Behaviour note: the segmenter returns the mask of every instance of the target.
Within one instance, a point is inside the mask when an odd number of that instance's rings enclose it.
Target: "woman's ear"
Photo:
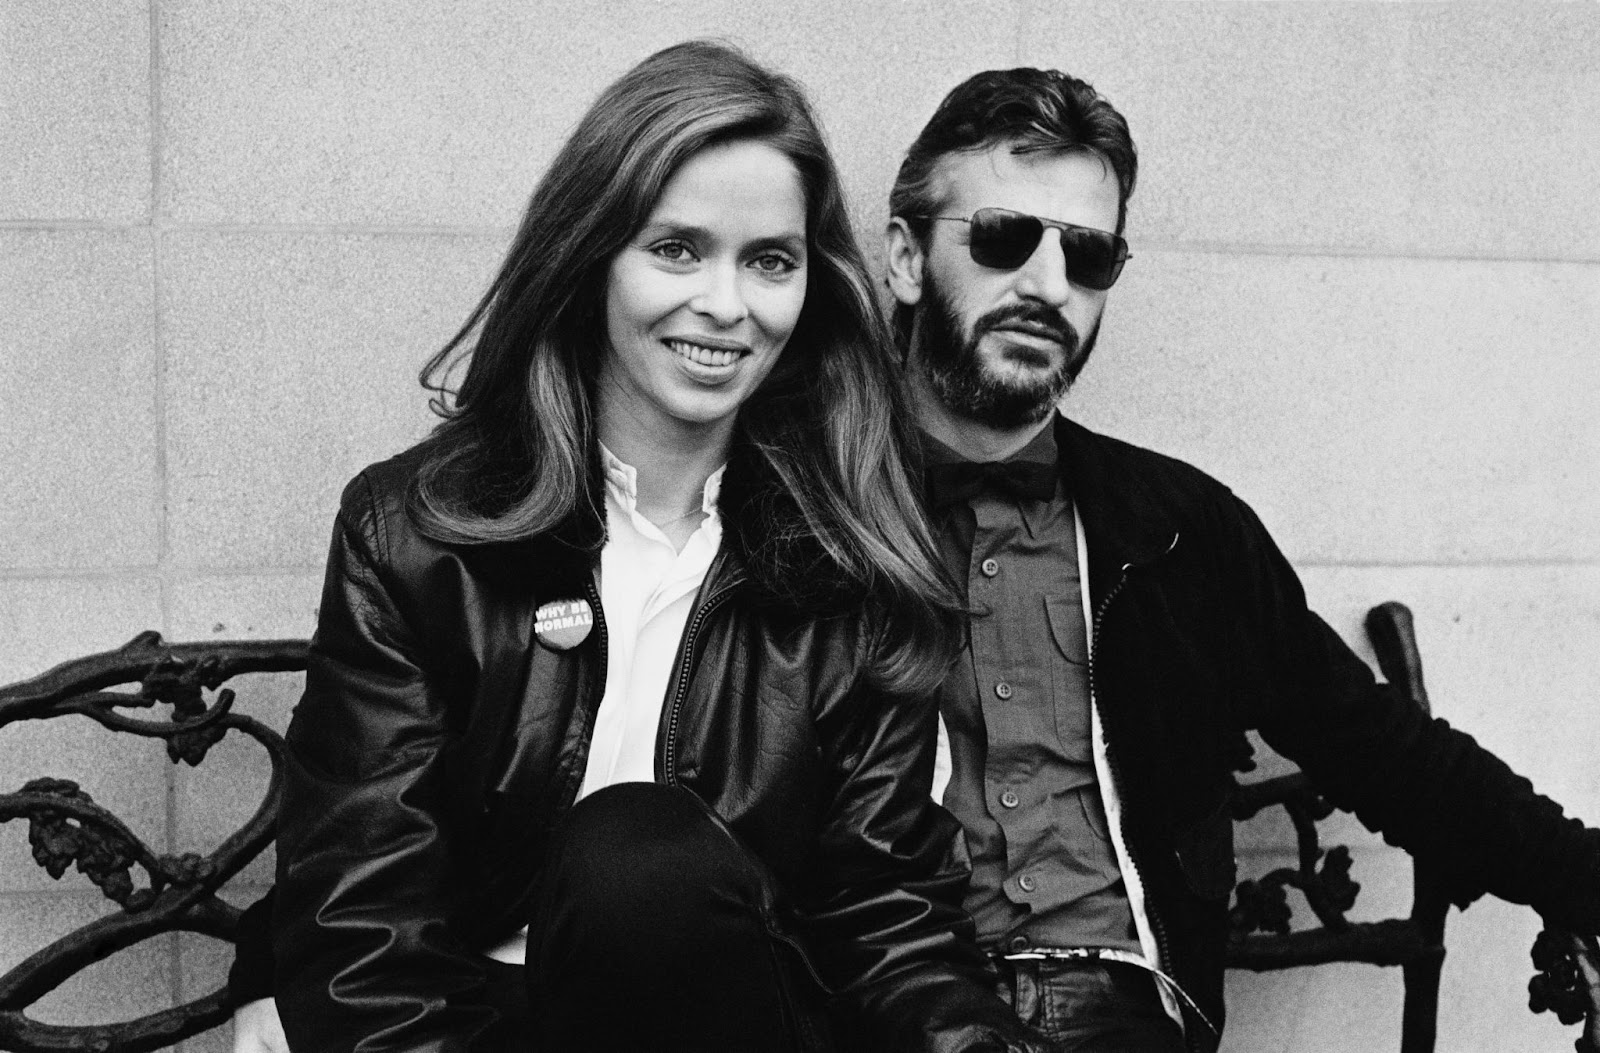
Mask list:
[[[921,244],[904,219],[897,216],[890,219],[884,234],[887,284],[898,302],[907,306],[914,306],[921,300],[923,291],[923,275],[926,258]]]

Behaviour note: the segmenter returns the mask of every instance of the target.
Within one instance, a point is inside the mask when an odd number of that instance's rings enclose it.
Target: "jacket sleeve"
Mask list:
[[[1270,674],[1273,703],[1263,707],[1259,728],[1269,745],[1300,765],[1331,802],[1354,813],[1389,842],[1435,864],[1457,906],[1465,906],[1485,892],[1533,906],[1554,923],[1577,932],[1600,932],[1600,830],[1586,828],[1467,734],[1423,713],[1401,689],[1377,683],[1368,668],[1319,617],[1308,610],[1299,580],[1251,510],[1238,501],[1234,545],[1240,564],[1225,571],[1240,587],[1241,621]]]
[[[276,990],[286,1035],[294,1053],[464,1050],[495,1015],[472,996],[483,984],[483,970],[447,925],[459,889],[441,822],[440,746],[444,736],[443,702],[419,662],[416,644],[385,580],[382,520],[363,476],[347,487],[333,539],[304,693],[289,726],[285,795],[279,825],[274,941]]]
[[[959,824],[931,799],[937,711],[933,701],[889,698],[863,684],[834,717],[838,728],[819,727],[825,758],[837,775],[836,790],[822,830],[820,871],[806,911],[815,962],[842,1006],[853,1047],[880,1053],[956,1053],[960,1051],[1045,1051],[1045,1047],[996,994],[994,977],[977,945],[971,921],[961,906],[970,874]]]

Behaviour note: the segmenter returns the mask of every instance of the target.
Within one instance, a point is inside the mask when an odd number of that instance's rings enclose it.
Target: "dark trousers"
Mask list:
[[[804,1053],[830,1049],[822,1014],[823,993],[775,917],[772,878],[701,799],[684,789],[641,782],[606,787],[574,805],[554,835],[530,924],[526,968],[491,963],[489,997],[505,1018],[486,1044],[504,1050]]]
[[[1120,962],[1079,960],[1001,960],[996,962],[1000,975],[998,992],[1024,1022],[1038,1029],[1060,1053],[1185,1053],[1183,1031],[1164,1011],[1151,972]]]

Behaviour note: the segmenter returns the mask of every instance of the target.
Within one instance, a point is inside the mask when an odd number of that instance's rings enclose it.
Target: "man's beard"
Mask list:
[[[992,428],[1009,430],[1038,422],[1048,415],[1082,370],[1093,348],[1098,332],[1098,321],[1085,339],[1058,313],[1036,302],[1026,301],[993,309],[975,320],[970,334],[962,332],[961,322],[940,289],[932,281],[925,281],[917,328],[922,367],[934,393],[950,412]],[[1056,337],[1062,348],[1059,364],[1049,372],[1021,378],[1004,377],[982,359],[978,345],[985,335],[1001,326],[1024,321]],[[1046,355],[1029,347],[1013,346],[1008,353],[1030,365],[1048,365]]]

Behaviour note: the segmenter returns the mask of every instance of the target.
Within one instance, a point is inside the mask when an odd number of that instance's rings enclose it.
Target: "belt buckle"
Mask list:
[[[1040,947],[1022,951],[1007,953],[1001,956],[1003,960],[1010,961],[1077,960],[1097,960],[1102,958],[1101,948],[1074,948]]]

